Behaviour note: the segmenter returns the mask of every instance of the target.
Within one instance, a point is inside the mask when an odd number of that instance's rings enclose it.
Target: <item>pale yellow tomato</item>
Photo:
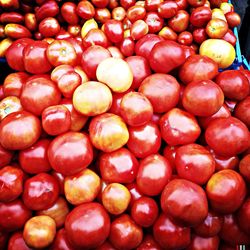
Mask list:
[[[84,24],[81,29],[81,37],[84,38],[90,30],[95,29],[99,28],[98,27],[98,25],[96,21],[94,21],[96,20],[92,18],[92,19],[87,20]]]
[[[234,62],[236,54],[234,47],[229,43],[228,42],[221,39],[208,39],[201,44],[199,52],[201,56],[202,55],[207,56],[214,60],[214,61],[218,63],[219,67],[223,69],[228,67]]]

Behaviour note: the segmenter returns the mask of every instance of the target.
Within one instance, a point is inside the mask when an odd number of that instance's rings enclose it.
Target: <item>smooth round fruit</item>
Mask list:
[[[165,187],[161,195],[161,206],[162,210],[178,222],[182,224],[188,226],[194,226],[200,224],[207,217],[208,213],[208,203],[206,195],[204,191],[201,187],[194,183],[183,179],[174,179],[169,182]]]
[[[73,105],[76,110],[80,113],[87,116],[95,116],[104,113],[110,109],[112,102],[112,94],[109,88],[104,84],[99,82],[91,81],[90,82],[86,82],[83,84],[77,87],[73,95]]]
[[[129,138],[129,135],[128,130],[126,125],[120,116],[115,115],[111,113],[105,113],[100,115],[93,118],[90,123],[89,130],[90,139],[92,143],[96,148],[101,150],[105,152],[111,152],[116,150],[124,146],[127,142]]]
[[[118,58],[107,58],[102,61],[98,66],[96,72],[96,76],[98,80],[99,81],[104,83],[111,88],[112,91],[121,93],[124,92],[130,88],[132,84],[133,80],[133,74],[127,62],[122,59]]]
[[[93,160],[93,149],[88,136],[86,134],[78,132],[67,132],[67,133],[57,136],[51,143],[48,149],[48,158],[51,165],[54,170],[66,176],[75,174],[86,168]]]
[[[228,169],[217,172],[213,175],[209,180],[206,187],[206,192],[210,203],[212,208],[216,211],[220,213],[228,214],[236,211],[242,204],[245,198],[246,194],[246,185],[243,179],[240,174],[233,170]]]
[[[65,226],[67,236],[70,243],[75,247],[80,248],[84,248],[88,249],[95,248],[101,245],[107,238],[109,234],[110,230],[110,219],[108,214],[103,206],[97,203],[87,203],[76,207],[69,213],[66,219]]]
[[[42,215],[40,216],[36,216],[27,221],[24,227],[23,233],[23,237],[25,241],[25,242],[29,247],[36,248],[43,248],[49,246],[53,241],[55,237],[56,233],[56,224],[54,220],[50,217],[48,216]]]

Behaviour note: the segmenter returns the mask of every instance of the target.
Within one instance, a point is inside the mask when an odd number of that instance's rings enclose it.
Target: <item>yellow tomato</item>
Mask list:
[[[208,39],[201,44],[199,53],[202,55],[208,56],[216,62],[217,62],[220,68],[226,68],[230,66],[233,62],[235,58],[236,54],[234,47],[229,43],[228,42],[221,39]]]
[[[226,18],[222,10],[218,8],[214,8],[212,11],[212,19],[215,19],[216,18],[224,20],[226,22],[227,22]]]
[[[97,29],[98,27],[98,25],[96,21],[92,18],[92,19],[87,20],[84,24],[81,29],[81,35],[82,39],[86,36],[89,31],[93,29]]]
[[[4,57],[7,50],[10,46],[12,44],[12,40],[8,38],[3,39],[0,43],[0,57]]]

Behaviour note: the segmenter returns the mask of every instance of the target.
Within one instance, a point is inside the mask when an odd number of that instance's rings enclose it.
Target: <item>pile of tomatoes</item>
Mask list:
[[[94,249],[101,250],[144,250],[177,249],[200,250],[232,250],[238,245],[250,245],[250,95],[250,71],[243,69],[226,69],[234,62],[236,37],[232,31],[240,22],[240,17],[226,0],[147,0],[143,1],[127,0],[56,1],[52,0],[0,0],[0,56],[4,56],[13,72],[7,75],[0,87],[0,249],[17,250],[39,249],[60,250]]]

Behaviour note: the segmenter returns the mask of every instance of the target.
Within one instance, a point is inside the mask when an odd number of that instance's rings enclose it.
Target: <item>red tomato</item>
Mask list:
[[[178,36],[177,40],[179,44],[186,45],[187,45],[187,46],[192,44],[193,40],[193,36],[191,32],[187,31],[182,31],[184,32],[181,32]]]
[[[63,40],[55,40],[55,41],[48,45],[46,52],[47,57],[50,63],[55,67],[63,64],[67,64],[72,66],[76,65],[77,57],[77,56],[76,52],[74,48],[70,43],[70,42]]]
[[[95,9],[93,5],[92,6],[91,2],[85,1],[80,1],[77,6],[76,11],[77,15],[82,18],[87,20],[93,18],[95,14]]]
[[[138,20],[136,21],[132,24],[131,31],[130,29],[131,36],[134,40],[138,40],[146,35],[149,31],[149,27],[147,23],[142,20]]]
[[[126,37],[128,38],[124,38],[122,42],[120,43],[119,47],[122,53],[125,57],[128,57],[133,55],[135,51],[135,43],[131,37]]]
[[[205,4],[206,0],[187,0],[188,4],[192,6],[192,7],[196,7],[203,6]]]
[[[159,33],[159,36],[165,39],[166,40],[171,40],[176,41],[178,36],[177,33],[167,26],[166,26],[164,27],[163,27]]]
[[[189,15],[187,11],[183,10],[179,10],[176,15],[168,20],[168,26],[174,30],[176,32],[180,32],[184,31],[188,28],[189,20]]]
[[[207,38],[207,34],[205,28],[197,28],[199,29],[195,29],[193,32],[193,38],[194,42],[198,43],[199,44],[200,44],[206,40]]]
[[[70,2],[67,2],[63,4],[61,8],[61,14],[65,21],[69,24],[74,25],[78,24],[79,20],[79,18],[76,11],[77,7],[78,6],[74,3]]]
[[[93,151],[92,146],[89,139],[87,135],[77,132],[67,132],[67,133],[57,136],[51,143],[48,149],[48,158],[51,165],[53,169],[60,173],[67,176],[75,174],[86,168],[93,160]],[[71,167],[74,166],[74,168]]]
[[[10,38],[15,39],[28,38],[32,37],[32,35],[30,31],[24,26],[19,24],[12,23],[8,23],[5,27],[4,29],[5,35],[9,37]]]
[[[226,19],[229,26],[231,28],[239,26],[241,22],[241,18],[239,14],[235,12],[229,12],[225,14]]]
[[[132,23],[138,20],[142,20],[144,19],[146,15],[146,11],[144,7],[136,5],[132,6],[127,10],[127,17]]]
[[[15,150],[21,150],[29,147],[37,141],[41,134],[41,127],[39,119],[31,113],[24,111],[19,111],[8,115],[0,124],[0,142],[2,146],[6,149]],[[22,130],[19,128],[22,127]]]
[[[21,231],[13,233],[9,240],[8,245],[8,249],[11,250],[19,249],[22,250],[28,250],[32,249],[28,247],[23,238],[23,235]]]
[[[205,27],[207,24],[212,18],[212,12],[210,8],[206,7],[202,6],[204,7],[199,7],[194,9],[191,13],[190,20],[190,22],[193,26],[201,28],[201,27]]]
[[[37,21],[40,21],[47,17],[52,17],[56,16],[59,12],[59,7],[56,1],[54,0],[48,0],[50,1],[45,1],[37,10],[35,14],[36,14]]]
[[[94,45],[99,45],[105,48],[107,48],[109,44],[108,43],[108,39],[106,35],[102,30],[98,29],[91,29],[86,35],[83,39],[82,45],[83,43],[83,48],[86,49]]]
[[[169,145],[173,146],[177,145],[181,145],[195,142],[196,140],[199,136],[201,132],[201,130],[194,116],[189,113],[177,108],[173,108],[161,117],[160,124],[161,133],[162,137]]]
[[[40,23],[38,29],[39,27],[39,31],[43,36],[44,37],[52,37],[56,36],[59,33],[60,29],[60,25],[56,18],[50,17],[43,19]]]
[[[26,46],[34,42],[32,39],[26,38],[22,38],[24,39],[19,39],[11,44],[11,45],[7,50],[5,55],[9,66],[13,69],[17,71],[23,71],[25,70],[24,66],[23,57],[23,51],[25,47]]]
[[[110,41],[114,43],[118,43],[122,41],[123,39],[123,32],[124,32],[123,28],[122,23],[121,21],[113,20],[109,20],[103,24],[103,30],[109,40]]]
[[[148,26],[149,32],[152,33],[156,33],[160,31],[162,29],[164,22],[163,18],[160,17],[157,12],[148,12],[145,17],[144,20],[145,22]]]
[[[208,237],[210,238],[204,237],[202,237],[197,235],[193,235],[190,245],[187,248],[187,250],[198,249],[201,247],[204,249],[218,249],[220,244],[220,238],[218,236]]]
[[[102,205],[92,202],[90,203],[86,203],[74,208],[68,215],[66,220],[65,225],[66,234],[70,242],[74,247],[81,248],[95,248],[102,244],[107,238],[109,234],[110,230],[110,219],[108,214]],[[84,230],[86,226],[89,230]]]
[[[0,146],[0,169],[5,166],[6,166],[11,162],[13,155],[13,153],[11,151],[7,150],[1,146],[1,143]]]
[[[220,118],[216,119],[209,124],[206,130],[205,135],[206,141],[209,146],[219,155],[224,156],[233,156],[243,152],[248,149],[250,140],[249,139],[250,135],[248,129],[245,124],[236,118],[232,117],[226,118]]]
[[[206,28],[206,32],[209,37],[213,39],[221,38],[226,34],[228,30],[228,26],[227,22],[221,19],[217,18],[213,19],[212,19],[207,23]]]
[[[176,2],[171,0],[167,1],[165,1],[160,3],[158,6],[158,12],[160,17],[165,18],[171,18],[176,15],[178,10],[178,6]]]
[[[185,61],[185,54],[183,48],[177,43],[173,41],[167,41],[167,40],[158,43],[154,45],[153,49],[151,50],[149,59],[150,65],[153,70],[158,73],[167,73],[176,68],[182,65]]]
[[[250,128],[250,95],[243,100],[237,103],[235,108],[234,111],[234,116],[238,118],[240,120],[249,128]]]
[[[30,73],[35,74],[41,74],[46,73],[51,70],[52,67],[46,56],[46,51],[48,47],[48,43],[47,43],[43,41],[34,41],[33,43],[29,44],[24,48],[23,53],[23,59],[25,70]]]

